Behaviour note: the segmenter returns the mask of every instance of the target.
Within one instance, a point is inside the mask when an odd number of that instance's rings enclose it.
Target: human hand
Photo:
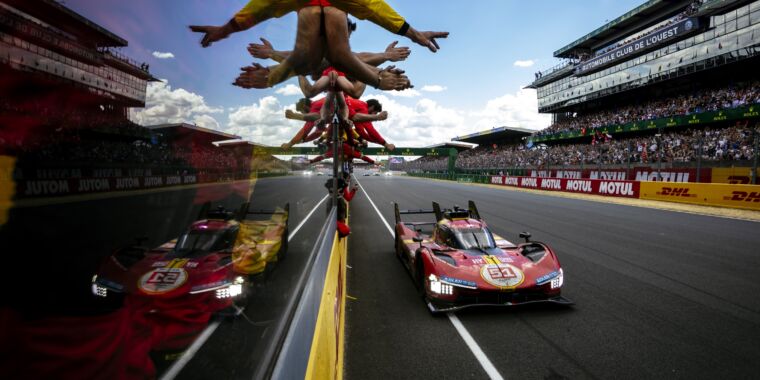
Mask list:
[[[376,117],[377,117],[377,121],[382,121],[386,120],[388,116],[388,112],[387,111],[383,111],[379,113],[378,113]]]
[[[285,117],[288,119],[295,120],[296,118],[296,113],[293,111],[289,109],[288,108],[285,112]]]
[[[242,72],[235,81],[233,85],[248,89],[253,88],[261,89],[268,88],[268,81],[269,69],[257,63],[253,63],[252,66],[248,66],[241,68]]]
[[[392,151],[396,149],[395,145],[390,143],[386,143],[384,146],[388,151]]]
[[[449,36],[449,32],[440,32],[426,31],[420,32],[410,28],[407,33],[409,37],[416,43],[420,45],[428,48],[432,52],[436,52],[440,47],[437,42],[435,38],[446,38]]]
[[[267,40],[261,37],[262,44],[254,43],[249,44],[247,49],[251,55],[255,58],[263,59],[267,59],[272,58],[274,51],[273,45]]]
[[[203,33],[204,35],[201,41],[202,47],[208,47],[213,43],[220,40],[227,38],[231,32],[224,26],[202,26],[192,25],[188,27],[194,32],[199,33]]]
[[[393,66],[389,66],[379,72],[379,81],[377,87],[382,90],[396,90],[400,91],[409,88],[413,88],[408,77],[404,75],[404,71]]]
[[[282,149],[287,150],[291,148],[293,146],[289,143],[283,143],[281,146]]]
[[[410,55],[411,51],[408,47],[396,47],[399,41],[394,41],[386,48],[384,53],[386,60],[393,62],[402,61],[406,59]]]

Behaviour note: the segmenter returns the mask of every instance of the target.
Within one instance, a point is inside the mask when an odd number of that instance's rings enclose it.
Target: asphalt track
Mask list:
[[[358,193],[351,205],[352,234],[349,241],[345,374],[347,379],[393,379],[488,378],[488,374],[446,316],[432,316],[416,292],[411,279],[393,253],[393,238],[368,200],[368,194],[388,223],[393,226],[393,201],[403,208],[429,208],[433,199],[445,207],[475,201],[492,230],[515,242],[520,231],[531,231],[534,239],[549,243],[556,250],[565,272],[563,295],[577,302],[574,307],[528,306],[517,308],[469,309],[455,314],[501,377],[534,379],[723,378],[727,379],[756,378],[760,372],[760,286],[760,223],[491,188],[402,177],[357,177],[367,193]]]

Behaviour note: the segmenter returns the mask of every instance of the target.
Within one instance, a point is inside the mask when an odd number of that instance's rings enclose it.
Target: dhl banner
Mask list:
[[[752,185],[722,184],[708,184],[641,182],[640,191],[640,198],[644,199],[717,206],[755,210],[760,210],[760,186]]]
[[[490,184],[541,190],[556,191],[631,198],[665,201],[756,210],[760,210],[760,186],[753,185],[705,183],[630,181],[531,177],[491,176]]]
[[[741,184],[751,184],[752,167],[735,167],[733,168],[712,168],[712,183]],[[757,178],[760,178],[760,170],[758,170],[756,174],[758,175]]]

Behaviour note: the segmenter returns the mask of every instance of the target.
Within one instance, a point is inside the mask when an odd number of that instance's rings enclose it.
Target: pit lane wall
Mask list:
[[[336,233],[326,276],[308,364],[304,379],[308,380],[335,379],[342,379],[343,373],[344,341],[345,306],[347,238],[340,239]]]
[[[653,200],[754,210],[760,211],[760,186],[756,185],[689,183],[657,182],[643,181],[613,180],[524,177],[499,176],[490,176],[490,184],[532,189],[578,193],[606,196]]]

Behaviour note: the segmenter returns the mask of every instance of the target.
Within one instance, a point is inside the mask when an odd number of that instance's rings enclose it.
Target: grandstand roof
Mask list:
[[[529,129],[513,127],[508,127],[504,126],[467,135],[453,138],[452,141],[464,142],[474,144],[487,144],[505,142],[516,142],[525,137],[532,135],[534,131]]]
[[[656,21],[656,16],[665,14],[676,8],[681,8],[694,0],[678,0],[674,1],[658,0],[649,0],[598,28],[584,36],[565,46],[554,52],[554,56],[560,58],[569,58],[573,56],[576,51],[588,51],[602,43],[606,40],[627,29],[635,27],[645,20],[649,20]]]
[[[3,0],[3,3],[7,4],[14,8],[19,10],[76,37],[81,40],[90,42],[99,47],[121,47],[129,45],[127,41],[90,20],[54,0]]]
[[[242,146],[265,147],[271,147],[266,145],[249,141],[237,139],[232,140],[217,141],[214,144],[221,147]]]
[[[454,148],[459,152],[470,149],[474,148],[474,145],[468,143],[450,142],[445,142],[428,146],[424,148],[432,149],[441,148],[445,149],[446,148]]]
[[[149,126],[145,127],[156,132],[168,132],[174,134],[191,132],[195,134],[207,137],[207,139],[214,141],[233,140],[238,140],[242,138],[240,136],[234,135],[219,131],[205,128],[190,124],[184,123],[177,123],[173,124],[164,124]]]

